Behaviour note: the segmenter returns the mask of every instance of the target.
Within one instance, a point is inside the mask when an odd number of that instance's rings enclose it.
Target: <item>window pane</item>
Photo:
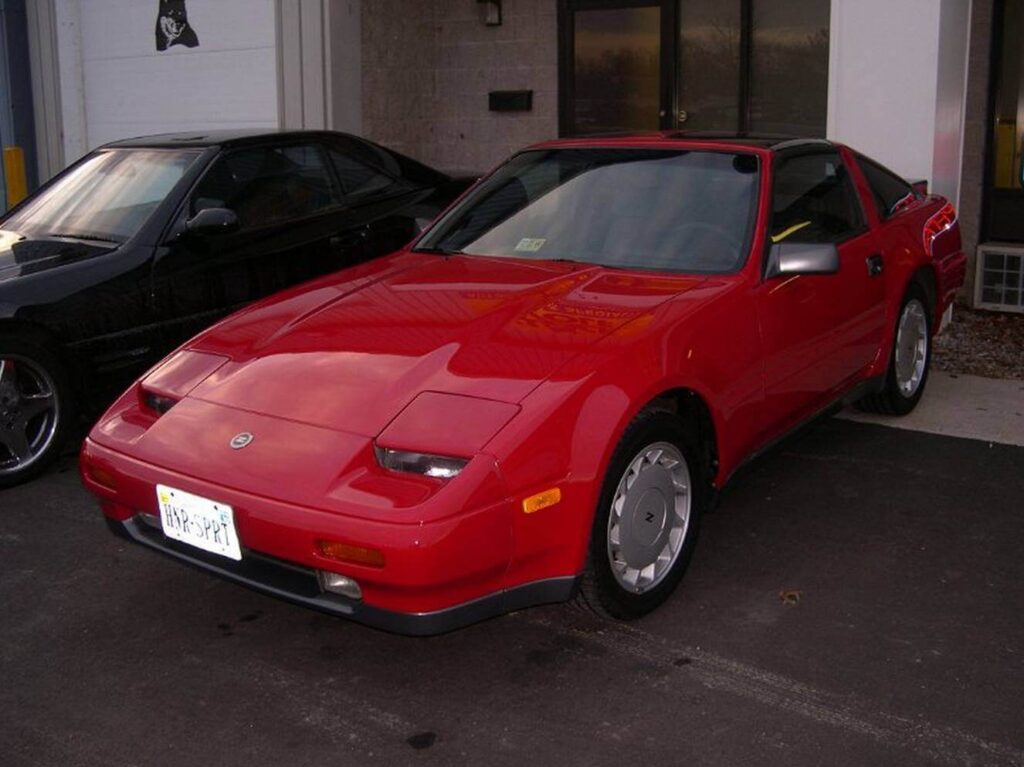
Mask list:
[[[709,130],[736,131],[739,127],[738,103],[739,98],[740,50],[740,3],[735,0],[684,0],[679,7],[680,38],[679,67],[679,109],[687,114],[685,120],[680,119],[680,127],[689,130]]]
[[[997,189],[1020,189],[1024,180],[1024,166],[1021,161],[1024,150],[1024,58],[1021,54],[1021,40],[1024,35],[1024,3],[1012,0],[1004,3],[1001,23],[997,20],[997,29],[1002,38],[998,70],[994,77],[996,84],[994,107],[995,132],[993,150],[993,180]]]
[[[750,130],[758,132],[803,136],[824,136],[826,129],[830,8],[830,0],[755,0],[752,5],[751,81]]]
[[[235,211],[242,229],[257,228],[307,216],[339,203],[339,196],[334,190],[323,162],[323,153],[312,144],[273,148],[261,147],[233,152],[218,160],[201,181],[192,199],[192,212],[211,207],[225,207]]]
[[[512,159],[463,201],[444,225],[433,231],[420,246],[477,255],[539,259],[561,259],[618,267],[674,271],[729,272],[744,264],[757,199],[759,164],[754,155],[695,151],[633,149],[567,149],[526,152]]]
[[[829,153],[793,157],[785,160],[774,174],[772,240],[803,243],[837,243],[849,238],[863,229],[864,220],[852,181],[838,154]]]
[[[5,222],[4,228],[38,236],[43,234],[86,237],[120,243],[126,241],[138,231],[199,155],[197,151],[142,149],[115,149],[97,152],[31,200]]]
[[[661,11],[656,6],[610,10],[578,11],[574,13],[574,133],[578,135],[628,130],[656,130],[659,126],[660,59],[660,31]]]
[[[393,179],[374,168],[358,160],[348,153],[332,148],[329,153],[333,164],[337,172],[346,195],[352,197],[357,197],[369,194],[383,189],[393,184]]]
[[[858,161],[872,191],[879,213],[883,218],[891,215],[896,212],[908,202],[917,198],[913,189],[908,183],[891,172],[871,161],[858,155]]]

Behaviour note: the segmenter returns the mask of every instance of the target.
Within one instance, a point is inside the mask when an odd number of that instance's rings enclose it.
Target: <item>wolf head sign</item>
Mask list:
[[[198,37],[188,22],[185,0],[159,0],[159,9],[155,32],[156,36],[156,47],[158,51],[163,51],[171,46],[180,44],[191,48],[199,45]]]

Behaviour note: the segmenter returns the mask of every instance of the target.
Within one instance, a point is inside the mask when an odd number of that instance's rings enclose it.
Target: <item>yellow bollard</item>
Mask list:
[[[12,207],[27,197],[27,179],[25,170],[24,153],[21,147],[13,146],[3,148],[4,169],[6,181],[7,197],[7,207]]]

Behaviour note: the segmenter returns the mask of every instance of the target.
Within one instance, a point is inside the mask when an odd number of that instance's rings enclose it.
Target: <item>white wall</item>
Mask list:
[[[971,5],[970,0],[941,0],[936,105],[936,115],[932,178],[932,189],[959,204],[965,125],[965,110]]]
[[[155,31],[158,3],[135,0],[57,0],[59,48],[66,162],[70,162],[85,151],[112,140],[159,132],[229,128],[272,129],[278,127],[278,90],[275,0],[188,0],[188,21],[199,37],[199,47],[174,46],[161,53],[155,49]]]
[[[361,45],[361,0],[279,0],[279,61],[280,125],[289,129],[332,129],[358,134],[362,132]]]
[[[828,119],[828,137],[850,145],[909,178],[927,178],[932,188],[955,199],[958,192],[960,143],[963,130],[964,71],[967,51],[969,0],[832,0]]]

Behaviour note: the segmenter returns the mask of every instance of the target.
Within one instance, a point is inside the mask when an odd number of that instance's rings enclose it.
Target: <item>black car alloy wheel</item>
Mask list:
[[[36,475],[52,460],[59,448],[65,419],[62,374],[60,366],[54,357],[42,348],[36,353],[28,353],[27,344],[17,342],[15,350],[9,342],[0,345],[0,487],[14,485]]]

